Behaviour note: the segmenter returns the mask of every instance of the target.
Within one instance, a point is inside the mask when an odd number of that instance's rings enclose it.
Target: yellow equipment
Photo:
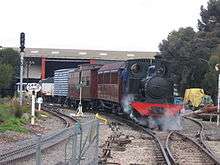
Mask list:
[[[204,90],[200,88],[189,88],[191,89],[186,89],[184,98],[184,102],[186,102],[191,101],[191,102],[194,107],[198,107],[201,103],[203,95],[204,97],[205,95]]]
[[[97,115],[95,115],[97,119],[98,119],[104,122],[104,124],[108,125],[106,124],[108,124],[108,120],[105,118],[101,116],[97,113],[95,114]]]

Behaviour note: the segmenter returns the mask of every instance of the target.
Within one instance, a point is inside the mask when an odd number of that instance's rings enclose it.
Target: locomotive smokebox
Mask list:
[[[173,103],[173,79],[171,75],[172,75],[170,69],[171,71],[171,63],[165,60],[159,55],[158,55],[154,57],[156,60],[154,68],[154,73],[147,77],[145,81],[144,80],[144,84],[143,88],[145,97],[147,102],[156,103]]]
[[[173,88],[173,83],[169,81],[169,80],[162,77],[159,77],[155,76],[150,78],[145,82],[145,86],[144,88],[145,92],[145,96],[148,96],[149,101],[152,102],[156,103],[159,102],[161,103],[161,101],[166,103],[167,98],[170,98],[171,100]]]

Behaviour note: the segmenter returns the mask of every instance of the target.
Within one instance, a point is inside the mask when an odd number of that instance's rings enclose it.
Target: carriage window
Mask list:
[[[88,86],[90,85],[90,77],[88,75],[85,79],[85,85]]]
[[[117,84],[118,82],[118,73],[116,71],[115,73],[111,73],[111,84]]]
[[[101,73],[102,74],[98,74],[98,84],[102,84],[103,82],[103,74]]]
[[[82,77],[82,82],[84,87],[85,85],[85,87],[90,85],[90,81],[88,76],[84,77]]]
[[[109,84],[110,82],[110,73],[104,73],[104,84]]]

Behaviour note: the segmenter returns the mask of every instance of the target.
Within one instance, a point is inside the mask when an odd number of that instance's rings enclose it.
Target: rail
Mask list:
[[[176,131],[172,131],[168,134],[165,145],[167,151],[169,155],[169,157],[171,160],[172,164],[177,164],[169,146],[169,142],[171,138],[170,138],[172,134],[176,133],[176,134],[180,136],[184,139],[186,139],[190,141],[196,145],[199,149],[213,160],[216,164],[220,164],[220,161],[213,155],[205,149],[204,148],[204,147],[194,140],[192,138],[188,137],[181,133]]]
[[[199,141],[204,148],[210,153],[214,156],[215,156],[215,155],[208,146],[205,142],[204,139],[204,132],[203,134],[204,129],[204,125],[202,124],[203,123],[193,118],[189,117],[183,117],[194,122],[198,124],[199,126],[200,124],[199,138],[200,141]]]

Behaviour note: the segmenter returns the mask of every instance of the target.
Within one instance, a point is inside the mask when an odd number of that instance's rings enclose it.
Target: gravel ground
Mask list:
[[[136,131],[126,126],[121,126],[121,131],[124,135],[128,135],[131,139],[131,143],[126,144],[125,150],[119,152],[117,146],[113,146],[111,153],[112,158],[108,158],[107,161],[110,162],[118,163],[122,165],[139,164],[139,165],[150,164],[155,164],[155,159],[154,154],[155,146],[152,141],[151,137],[145,136],[139,132]],[[50,133],[62,128],[64,123],[58,118],[50,115],[50,117],[37,121],[37,126],[34,127],[28,126],[33,132],[26,134],[20,134],[13,132],[0,133],[0,152],[6,149],[10,149],[15,147],[14,142],[22,139],[31,137],[35,133]],[[43,152],[42,156],[43,162],[42,164],[63,164],[65,156],[65,147],[66,141],[63,142],[48,149]],[[99,138],[99,156],[101,157],[103,153],[103,148],[109,136],[114,135],[114,133],[109,126],[102,123],[100,123]],[[216,123],[210,124],[208,121],[205,125],[206,130],[206,134],[220,134],[220,127],[216,127]],[[220,157],[220,141],[207,141],[210,146],[216,154]],[[23,165],[35,164],[34,158],[27,157],[21,162],[16,162],[16,164]],[[94,114],[86,112],[84,117],[80,118],[81,122],[87,122],[87,121],[95,118]],[[73,114],[77,112],[75,111],[66,109],[63,111],[67,114]],[[95,151],[91,151],[92,154]]]
[[[68,115],[72,116],[78,120],[83,123],[88,121],[89,120],[95,119],[95,114],[91,112],[85,112],[83,113],[83,117],[77,117],[75,116],[76,112],[75,110],[64,108],[62,108],[63,113],[64,113]]]
[[[64,141],[59,144],[49,148],[45,150],[41,153],[42,159],[42,165],[48,165],[63,164],[65,159],[65,147],[67,143],[67,141]],[[36,163],[36,157],[34,156],[30,156],[25,158],[24,158],[21,160],[16,161],[15,165],[35,165]],[[12,165],[14,163],[13,161]]]
[[[127,165],[136,164],[140,165],[151,164],[155,164],[156,162],[155,151],[156,147],[152,137],[149,136],[140,132],[133,130],[129,127],[125,126],[119,126],[120,130],[120,132],[124,135],[119,138],[120,139],[124,139],[127,135],[131,141],[131,142],[125,145],[126,146],[121,148],[117,147],[120,145],[114,143],[110,146],[112,147],[110,156],[107,160],[108,163],[115,163],[123,165]],[[99,144],[100,148],[99,152],[99,156],[102,157],[103,153],[103,149],[106,148],[106,142],[110,136],[115,134],[116,133],[112,131],[108,125],[100,124],[100,142]]]

